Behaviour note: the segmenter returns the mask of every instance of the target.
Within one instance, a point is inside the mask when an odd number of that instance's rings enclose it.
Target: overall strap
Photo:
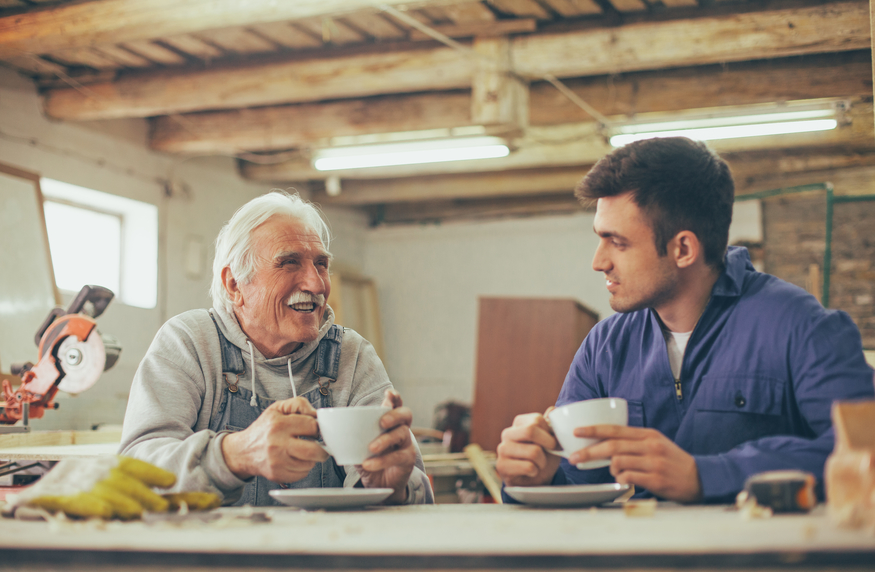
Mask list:
[[[244,371],[244,362],[241,350],[230,342],[224,335],[218,325],[214,316],[208,311],[217,331],[219,340],[222,363],[223,376],[231,392],[237,392],[237,382],[240,376]],[[228,379],[228,373],[235,374],[235,380],[232,384]]]
[[[316,375],[321,378],[329,378],[333,383],[337,379],[341,354],[341,346],[343,335],[343,328],[337,325],[332,325],[329,330],[320,342],[318,346],[315,370]]]

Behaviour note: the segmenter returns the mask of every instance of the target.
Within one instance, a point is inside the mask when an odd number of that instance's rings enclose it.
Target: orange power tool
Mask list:
[[[0,410],[0,424],[11,425],[22,419],[26,427],[29,418],[41,418],[45,410],[57,408],[54,398],[59,389],[76,395],[94,385],[101,373],[114,365],[122,349],[113,338],[101,335],[97,330],[94,318],[103,313],[113,296],[111,290],[98,286],[84,286],[66,311],[58,307],[51,311],[35,336],[40,358],[38,363],[12,364],[12,374],[21,376],[22,383],[15,389],[7,378],[3,380],[2,387],[5,404]]]

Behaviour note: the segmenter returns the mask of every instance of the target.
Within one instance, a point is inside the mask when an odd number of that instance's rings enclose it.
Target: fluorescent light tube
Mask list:
[[[619,147],[635,141],[653,138],[681,136],[703,141],[772,135],[789,134],[831,130],[837,128],[837,120],[832,119],[741,125],[692,129],[684,129],[661,131],[656,131],[628,134],[621,134],[610,137],[610,144],[615,147]]]
[[[443,162],[504,157],[509,154],[509,148],[502,138],[485,136],[419,141],[413,141],[385,144],[342,147],[331,148],[320,150],[315,153],[313,165],[317,170],[322,171]]]
[[[652,138],[682,136],[698,140],[714,140],[822,131],[835,129],[838,123],[836,118],[837,110],[834,104],[812,106],[799,106],[795,109],[788,109],[738,115],[727,115],[718,113],[647,123],[635,123],[616,125],[611,128],[610,145],[617,147],[639,140]]]

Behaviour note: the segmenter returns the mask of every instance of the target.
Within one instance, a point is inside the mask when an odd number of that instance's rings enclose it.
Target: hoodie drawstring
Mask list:
[[[249,347],[251,360],[251,388],[252,396],[250,400],[250,406],[257,408],[258,405],[255,390],[255,368],[254,349],[252,344],[247,338],[247,343]]]
[[[289,377],[292,391],[293,395],[293,399],[297,397],[295,385],[292,370],[291,362],[291,358],[289,358],[287,362]]]
[[[258,404],[255,389],[255,366],[254,349],[251,341],[247,340],[250,352],[251,368],[251,388],[252,396],[250,400],[250,406],[257,408]],[[297,396],[291,364],[291,358],[289,358],[287,363],[289,378],[294,399]]]

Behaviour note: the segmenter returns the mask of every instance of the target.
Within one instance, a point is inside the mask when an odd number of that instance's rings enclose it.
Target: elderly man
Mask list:
[[[824,463],[834,444],[829,408],[834,400],[873,397],[873,373],[864,360],[859,332],[846,313],[824,309],[812,295],[775,277],[755,271],[745,248],[726,248],[735,190],[728,165],[704,145],[684,138],[642,140],[615,151],[598,162],[577,188],[578,198],[597,202],[593,229],[600,239],[591,266],[604,274],[614,314],[598,324],[587,336],[572,363],[556,406],[592,398],[621,397],[629,403],[629,426],[605,425],[577,428],[576,436],[602,440],[563,459],[545,452],[558,446],[545,417],[537,413],[520,416],[503,432],[496,467],[507,484],[523,486],[620,482],[646,489],[640,494],[684,502],[730,502],[751,474],[775,469],[803,469],[822,479]],[[610,458],[610,468],[578,470],[576,464]]]
[[[209,491],[223,495],[226,504],[274,505],[268,491],[279,488],[342,487],[390,488],[395,490],[385,503],[433,503],[433,495],[410,429],[412,415],[395,390],[372,346],[355,331],[335,325],[333,312],[326,302],[331,288],[328,228],[316,209],[298,196],[274,191],[243,205],[219,233],[213,269],[212,310],[191,310],[171,319],[159,330],[134,379],[124,423],[121,453],[143,459],[178,474],[176,489]],[[339,467],[314,440],[318,435],[316,408],[379,405],[393,408],[380,419],[384,433],[369,445],[373,455],[360,466]]]

